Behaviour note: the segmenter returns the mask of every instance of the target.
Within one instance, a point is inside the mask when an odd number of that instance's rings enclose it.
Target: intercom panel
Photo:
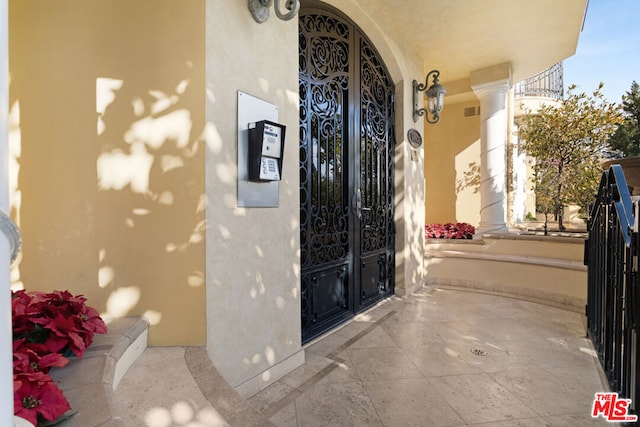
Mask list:
[[[277,181],[281,180],[282,172],[282,158],[284,141],[286,126],[266,120],[248,124],[249,140],[249,154],[248,165],[249,179],[252,181]]]
[[[250,180],[249,175],[249,124],[265,120],[275,123],[279,122],[278,106],[272,103],[238,90],[238,115],[237,124],[238,128],[237,137],[237,162],[237,199],[238,207],[261,208],[271,208],[279,206],[279,190],[280,180]],[[281,147],[281,158],[285,153]],[[265,162],[268,169],[270,162]],[[282,173],[279,174],[282,179]]]

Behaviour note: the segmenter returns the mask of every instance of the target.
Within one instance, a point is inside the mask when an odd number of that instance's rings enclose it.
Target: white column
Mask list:
[[[472,86],[474,92],[480,100],[481,122],[481,183],[480,187],[481,199],[480,224],[476,232],[478,236],[488,233],[504,233],[508,232],[506,220],[506,156],[507,120],[506,97],[510,87],[510,79],[505,79],[479,84]]]
[[[0,232],[0,426],[13,426],[13,390],[12,357],[11,302],[9,272],[9,242],[5,235]],[[8,186],[8,119],[9,101],[8,92],[9,88],[8,65],[9,58],[8,41],[8,0],[0,0],[0,209],[9,213]]]
[[[513,161],[512,179],[513,181],[513,204],[511,221],[513,221],[513,225],[522,223],[525,219],[529,211],[527,209],[527,156],[522,148],[521,143],[518,137],[519,123],[514,120],[512,137],[513,149],[512,157]],[[530,212],[535,214],[535,210]]]
[[[526,155],[521,148],[518,140],[514,145],[513,161],[514,187],[514,201],[513,212],[514,210],[513,220],[518,223],[523,222],[527,213],[526,210],[526,174],[527,170],[526,159]]]

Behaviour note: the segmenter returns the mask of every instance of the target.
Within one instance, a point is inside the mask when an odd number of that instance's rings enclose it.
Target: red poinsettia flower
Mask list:
[[[48,346],[43,343],[34,342],[30,341],[25,338],[21,338],[14,341],[14,353],[21,351],[26,348],[40,356],[44,356],[52,352],[51,351]]]
[[[61,354],[70,351],[80,358],[91,343],[95,333],[106,333],[107,328],[96,310],[85,305],[86,299],[82,295],[75,296],[67,291],[56,291],[48,293],[33,291],[14,291],[12,295],[13,335],[14,408],[15,414],[30,421],[33,425],[43,421],[54,421],[71,409],[67,400],[48,374],[51,367],[64,367],[69,360]]]
[[[36,327],[25,327],[25,332],[18,336],[24,336],[33,341],[48,343],[52,351],[72,351],[76,356],[81,357],[86,348],[92,343],[94,333],[107,333],[107,327],[95,309],[86,305],[86,298],[80,295],[75,296],[67,291],[57,291],[46,293],[36,291],[29,293],[31,297],[30,307],[36,308],[38,316],[29,316],[28,320],[33,323]],[[62,318],[68,319],[66,323],[62,325],[57,321]],[[79,344],[78,337],[82,339],[83,345]],[[41,331],[45,331],[46,335]]]
[[[448,223],[444,224],[425,224],[425,238],[455,239],[472,239],[476,229],[471,225],[467,223]]]
[[[79,316],[82,321],[83,329],[94,333],[103,334],[107,332],[107,327],[105,323],[99,314],[97,310],[93,308],[88,306],[84,306]]]
[[[33,297],[34,304],[38,304],[56,308],[55,312],[68,316],[79,315],[85,307],[86,298],[81,295],[74,296],[69,291],[55,291],[48,293],[35,291],[30,293]]]
[[[13,331],[14,335],[30,332],[35,328],[35,325],[31,319],[38,317],[39,315],[37,308],[32,305],[32,298],[25,291],[17,291],[12,294],[12,315]]]
[[[34,381],[30,381],[27,377],[23,377],[16,380],[14,378],[14,388],[17,383],[17,387],[14,391],[14,414],[27,420],[36,425],[40,416],[43,420],[51,421],[55,420],[67,411],[71,409],[69,403],[59,388],[51,381],[46,382]]]
[[[35,371],[28,365],[22,363],[14,364],[13,372],[14,376],[14,381],[23,382],[28,382],[36,384],[44,384],[52,381],[51,377],[47,374],[43,372]]]
[[[18,291],[12,293],[12,314],[14,317],[24,315],[26,311],[30,301],[30,297],[28,297],[24,291]]]
[[[51,353],[46,345],[28,342],[24,339],[20,340],[14,341],[13,345],[14,373],[18,367],[21,372],[39,372],[48,373],[51,367],[63,367],[70,361],[58,353]]]
[[[51,332],[45,343],[53,352],[59,352],[67,348],[77,356],[81,358],[86,348],[85,343],[83,339],[80,335],[81,329],[81,322],[79,318],[75,317],[66,317],[58,314],[54,319],[47,319],[47,323],[41,326],[51,331]]]

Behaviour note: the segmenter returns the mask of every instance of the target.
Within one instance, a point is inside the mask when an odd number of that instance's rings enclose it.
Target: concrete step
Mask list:
[[[148,322],[140,317],[125,317],[111,320],[105,319],[108,329],[107,334],[95,334],[93,342],[84,354],[82,360],[73,356],[64,368],[55,368],[50,371],[51,376],[62,390],[73,410],[78,412],[58,425],[62,427],[78,427],[107,426],[120,427],[125,426],[114,397],[114,391],[128,369],[142,353],[147,346]]]

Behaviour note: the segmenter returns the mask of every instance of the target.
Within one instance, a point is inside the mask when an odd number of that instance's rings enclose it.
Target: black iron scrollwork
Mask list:
[[[378,55],[364,38],[361,42],[360,56],[361,72],[361,153],[360,176],[362,196],[361,243],[361,251],[365,253],[392,246],[393,238],[393,196],[394,192],[393,183],[394,166],[393,103],[389,94],[393,93],[393,83]]]
[[[348,205],[345,201],[344,184],[345,180],[344,157],[348,131],[344,116],[348,111],[348,92],[350,84],[349,69],[349,31],[345,24],[331,17],[312,15],[301,16],[300,23],[299,63],[300,69],[300,170],[301,222],[301,255],[303,268],[343,258],[348,255]]]

